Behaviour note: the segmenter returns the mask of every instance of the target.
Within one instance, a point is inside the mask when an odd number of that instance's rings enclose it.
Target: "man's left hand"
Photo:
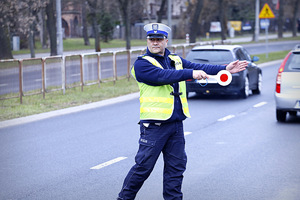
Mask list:
[[[234,61],[230,63],[226,66],[226,70],[230,72],[231,74],[239,72],[245,70],[248,65],[248,61],[244,60],[244,61],[235,60],[237,61]]]

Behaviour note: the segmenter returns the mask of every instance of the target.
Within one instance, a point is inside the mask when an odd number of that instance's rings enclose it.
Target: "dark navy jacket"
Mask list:
[[[208,75],[213,75],[217,74],[220,70],[224,70],[225,66],[220,65],[200,64],[193,63],[182,58],[181,57],[183,68],[183,70],[175,70],[174,62],[167,56],[171,53],[168,49],[165,49],[165,55],[163,56],[157,54],[153,54],[147,49],[147,53],[143,55],[150,56],[156,59],[161,65],[164,69],[155,66],[147,60],[142,58],[142,56],[138,57],[134,64],[134,68],[136,77],[136,80],[152,86],[156,86],[170,84],[174,89],[174,93],[178,92],[179,88],[178,82],[193,78],[193,70],[201,70],[205,71]],[[179,96],[175,96],[174,106],[174,110],[171,118],[165,121],[149,120],[141,120],[141,123],[149,123],[166,122],[181,121],[187,118],[183,113],[181,102]]]

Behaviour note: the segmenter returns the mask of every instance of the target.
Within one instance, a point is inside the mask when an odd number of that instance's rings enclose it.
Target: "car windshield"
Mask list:
[[[198,63],[208,63],[223,64],[227,64],[233,61],[233,57],[230,51],[228,50],[207,49],[206,49],[202,49],[198,50],[192,50],[188,55],[186,59],[193,62]]]
[[[300,70],[300,52],[295,52],[291,54],[289,58],[287,64],[286,62],[286,66],[289,71]]]

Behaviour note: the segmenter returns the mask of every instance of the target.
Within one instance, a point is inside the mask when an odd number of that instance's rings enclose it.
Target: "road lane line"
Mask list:
[[[253,107],[258,108],[256,107],[260,107],[268,103],[266,102],[261,102],[259,103],[254,105]]]
[[[91,169],[97,169],[97,170],[113,164],[123,160],[128,158],[126,157],[119,157],[117,158],[116,158],[112,160],[106,162],[90,168]]]
[[[231,119],[235,117],[235,115],[228,115],[222,118],[218,119],[218,121],[225,121]]]
[[[8,85],[9,84],[0,84],[0,87],[4,87]]]
[[[186,136],[192,134],[192,132],[184,132],[185,137]]]
[[[76,74],[71,74],[71,77],[80,76],[80,73]]]

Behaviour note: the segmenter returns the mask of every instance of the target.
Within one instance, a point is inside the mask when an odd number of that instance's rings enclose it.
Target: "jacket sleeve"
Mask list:
[[[227,69],[226,68],[226,66],[222,65],[216,65],[206,64],[194,63],[182,58],[181,59],[183,63],[183,68],[187,69],[202,70],[208,74],[210,75],[214,75],[218,73],[219,71]]]
[[[162,69],[154,65],[145,59],[140,58],[139,60],[138,58],[134,64],[134,67],[136,79],[137,81],[145,83],[149,85],[156,86],[170,84],[182,81],[193,78],[192,73],[193,70],[191,69],[173,70],[175,69]]]

